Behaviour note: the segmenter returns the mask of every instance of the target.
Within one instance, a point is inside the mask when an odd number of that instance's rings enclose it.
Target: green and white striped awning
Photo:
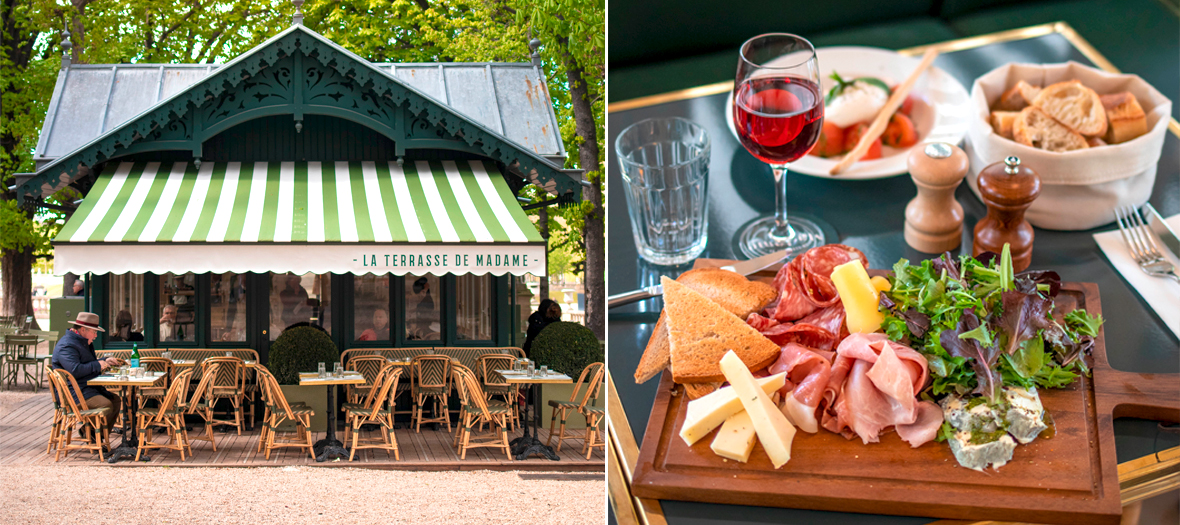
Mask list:
[[[203,163],[199,169],[191,163],[126,162],[108,167],[54,240],[56,273],[273,272],[436,274],[546,274],[546,246],[495,166],[478,161],[415,161],[400,166],[395,162],[307,162]]]

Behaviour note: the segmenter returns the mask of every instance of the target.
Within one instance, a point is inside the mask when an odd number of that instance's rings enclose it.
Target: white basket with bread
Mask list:
[[[978,197],[977,174],[985,167],[1013,154],[1038,174],[1041,181],[1041,193],[1025,216],[1036,227],[1058,230],[1086,230],[1114,221],[1113,209],[1123,205],[1141,205],[1150,197],[1171,114],[1171,102],[1138,76],[1109,73],[1073,62],[1062,64],[1008,64],[977,78],[971,90],[972,115],[966,148],[971,162],[969,184]]]

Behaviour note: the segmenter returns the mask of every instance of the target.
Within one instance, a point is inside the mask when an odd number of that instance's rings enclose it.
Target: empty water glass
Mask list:
[[[673,117],[642,120],[624,129],[616,139],[615,148],[620,164],[629,216],[635,243],[641,257],[653,263],[663,265],[677,265],[693,260],[703,252],[707,242],[708,218],[708,202],[707,185],[710,154],[710,139],[704,128],[688,120]]]
[[[540,368],[540,375],[543,376],[547,376],[548,374],[548,366],[546,365],[541,365]]]
[[[319,362],[318,365],[318,377],[322,379],[326,377],[326,367],[324,362]]]
[[[338,363],[334,363],[334,375],[337,377],[342,377],[343,375],[343,368],[341,363],[337,362]]]
[[[535,364],[534,362],[530,360],[527,365],[527,373],[529,377],[533,377],[535,373]]]
[[[227,351],[225,354],[226,357],[233,357],[233,356],[232,352]]]

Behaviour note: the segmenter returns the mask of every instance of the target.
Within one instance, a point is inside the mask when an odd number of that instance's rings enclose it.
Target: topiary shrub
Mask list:
[[[270,345],[267,367],[281,385],[295,385],[299,383],[298,373],[303,372],[318,372],[318,362],[324,362],[330,372],[333,363],[339,360],[340,354],[336,346],[327,333],[315,327],[305,326],[287,329]]]
[[[555,322],[545,327],[537,336],[530,347],[530,355],[539,365],[546,365],[551,369],[565,374],[576,379],[587,365],[597,362],[604,362],[605,356],[600,342],[591,330],[580,324],[569,322]]]

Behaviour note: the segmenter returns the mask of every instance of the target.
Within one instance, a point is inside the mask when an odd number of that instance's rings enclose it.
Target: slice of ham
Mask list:
[[[886,335],[879,334],[851,334],[842,341],[837,349],[837,358],[824,393],[829,402],[822,416],[823,427],[848,437],[859,436],[865,444],[879,441],[880,433],[891,426],[898,429],[899,435],[916,448],[933,438],[942,422],[941,410],[916,401],[915,397],[924,385],[928,377],[927,362],[921,354],[905,346],[888,340]],[[843,381],[839,381],[840,375],[847,375]]]
[[[916,448],[935,439],[944,420],[943,411],[938,405],[930,401],[922,401],[917,404],[918,416],[913,424],[899,424],[895,426],[897,433],[901,439],[911,444],[912,447]]]
[[[795,343],[789,343],[783,347],[779,359],[767,369],[771,375],[783,372],[787,373],[788,385],[783,387],[780,391],[784,396],[789,392],[801,403],[814,409],[818,406],[831,373],[831,365],[830,361],[806,346]]]

